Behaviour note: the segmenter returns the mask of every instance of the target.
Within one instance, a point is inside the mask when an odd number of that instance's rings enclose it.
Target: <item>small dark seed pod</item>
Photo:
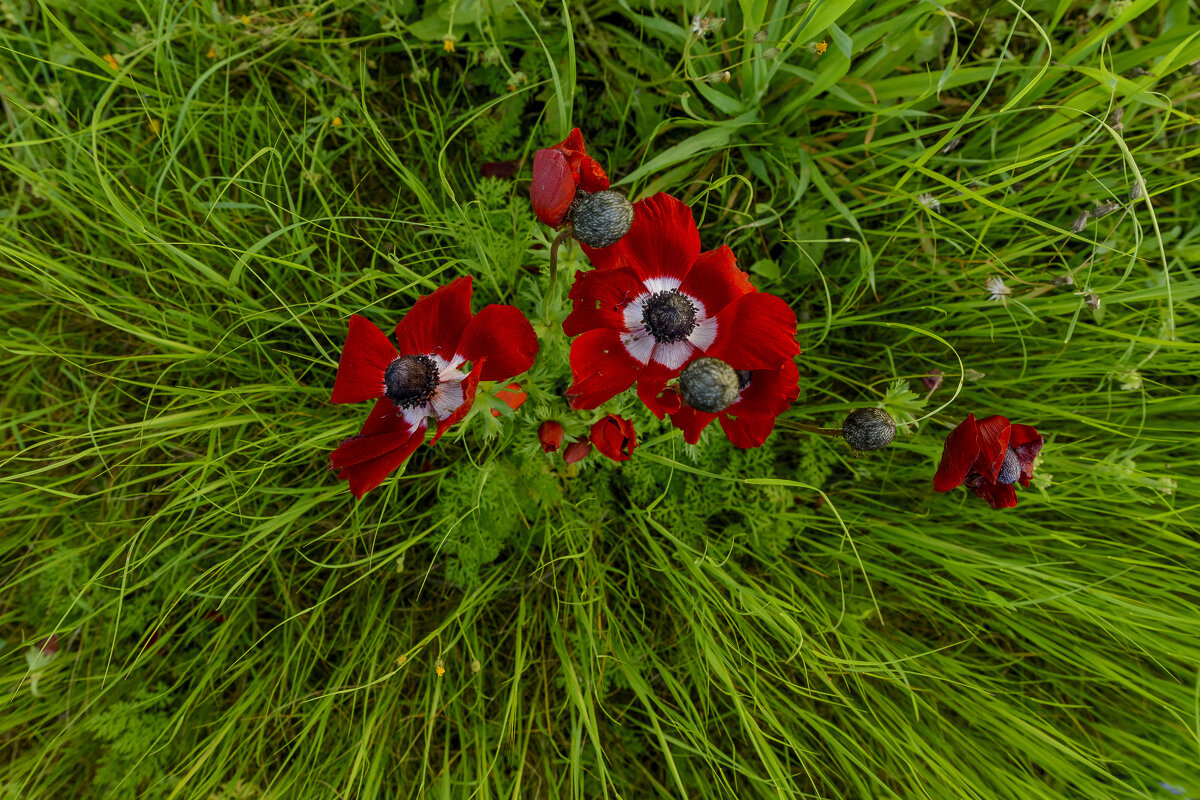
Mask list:
[[[727,408],[736,400],[739,390],[739,381],[737,373],[726,363],[718,359],[707,357],[702,357],[694,360],[680,373],[679,382],[684,401],[691,407],[704,413],[717,413]]]
[[[843,424],[842,432],[845,440],[854,450],[863,451],[877,450],[888,446],[894,439],[896,431],[895,422],[887,412],[877,408],[861,408],[850,413]]]
[[[623,195],[614,191],[602,191],[577,197],[571,209],[570,216],[573,226],[573,234],[576,239],[584,244],[594,248],[607,247],[619,241],[630,229],[634,216],[633,206]]]

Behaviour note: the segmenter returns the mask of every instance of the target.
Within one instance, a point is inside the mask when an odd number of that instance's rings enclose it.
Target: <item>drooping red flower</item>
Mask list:
[[[540,425],[538,431],[538,436],[543,452],[549,453],[557,451],[562,444],[564,437],[564,429],[561,423],[554,420],[547,420]]]
[[[586,153],[586,147],[580,130],[575,127],[564,141],[553,147],[539,150],[534,154],[530,192],[531,203],[538,219],[551,227],[560,228],[565,224],[567,214],[575,198],[577,190],[596,192],[607,190],[610,183],[602,167]]]
[[[1044,443],[1044,439],[1032,426],[1012,424],[1004,416],[994,415],[977,421],[972,413],[948,435],[934,481],[935,491],[946,492],[964,484],[996,509],[1016,506],[1018,501],[1013,484],[1019,481],[1025,487],[1029,486],[1034,462]]]
[[[360,433],[345,442],[331,454],[331,464],[350,485],[351,492],[358,498],[378,485],[422,444],[431,417],[437,427],[431,445],[471,409],[478,381],[506,380],[530,368],[539,345],[529,322],[517,307],[497,304],[486,306],[477,314],[471,314],[471,277],[458,279],[418,300],[396,327],[397,350],[372,323],[357,315],[351,317],[348,337],[342,353],[331,400],[336,403],[376,402]]]
[[[617,415],[609,414],[594,424],[590,430],[589,439],[602,454],[616,461],[625,461],[630,459],[637,445],[636,434],[632,422]]]
[[[735,446],[744,449],[760,447],[772,431],[777,416],[789,408],[799,395],[798,369],[794,361],[788,360],[775,370],[737,370],[739,390],[736,401],[718,413],[708,413],[697,410],[685,404],[671,416],[672,424],[684,432],[684,440],[691,444],[696,444],[703,429],[714,419],[719,419],[722,430]]]
[[[667,381],[676,376],[691,358],[703,353],[746,370],[774,370],[798,354],[795,315],[781,298],[757,292],[727,246],[703,253],[691,209],[677,199],[662,193],[636,203],[633,225],[621,241],[602,249],[584,248],[596,269],[578,273],[569,294],[574,308],[562,325],[568,336],[576,336],[569,354],[574,381],[567,393],[573,408],[594,409],[637,382],[639,398],[660,418],[679,409],[678,395],[664,391]]]
[[[565,449],[563,454],[564,462],[569,465],[576,463],[584,459],[591,453],[593,446],[587,439],[579,439],[569,444]]]

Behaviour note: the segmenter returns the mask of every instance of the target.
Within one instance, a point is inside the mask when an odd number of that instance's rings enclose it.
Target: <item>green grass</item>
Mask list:
[[[0,4],[0,267],[2,371],[0,781],[3,798],[1021,798],[1167,798],[1161,780],[1200,798],[1200,552],[1196,305],[1199,25],[1187,1],[999,4],[818,1],[687,6],[463,3],[450,20],[405,0],[344,0],[307,4],[4,0]],[[855,456],[839,441],[781,428],[761,451],[736,452],[713,430],[693,449],[624,396],[608,407],[636,418],[641,444],[632,462],[565,469],[536,448],[537,424],[556,417],[578,436],[596,415],[567,410],[563,290],[543,298],[549,234],[528,208],[529,157],[575,126],[631,197],[667,190],[694,205],[706,249],[727,242],[761,288],[783,296],[801,317],[801,396],[788,421],[835,426],[851,408],[882,403],[915,421],[889,450]],[[525,406],[496,425],[482,413],[358,503],[327,469],[329,451],[357,429],[366,410],[327,402],[350,313],[390,327],[420,294],[465,273],[475,275],[476,301],[518,304],[544,338]],[[1036,480],[1015,509],[997,513],[963,490],[937,495],[931,481],[946,431],[969,412],[1035,425],[1048,437]],[[523,158],[516,181],[480,178],[482,163]],[[1111,199],[1125,206],[1072,234],[1078,214]],[[690,34],[694,11],[727,19],[703,40]],[[30,664],[39,642],[56,632],[61,650],[48,664]],[[1013,290],[1003,303],[987,299],[992,275]],[[947,378],[929,397],[920,379],[936,368]],[[568,249],[567,277],[585,261]]]

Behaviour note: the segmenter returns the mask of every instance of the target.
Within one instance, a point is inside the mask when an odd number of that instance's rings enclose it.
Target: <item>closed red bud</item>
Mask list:
[[[564,437],[564,431],[563,427],[559,422],[552,420],[547,420],[540,425],[538,431],[538,437],[544,452],[548,453],[558,451],[562,444]]]
[[[568,464],[573,464],[579,462],[589,455],[592,449],[592,444],[586,440],[577,440],[566,447],[563,454],[564,461]]]

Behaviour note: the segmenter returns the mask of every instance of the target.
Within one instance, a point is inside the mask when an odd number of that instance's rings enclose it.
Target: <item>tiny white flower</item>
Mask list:
[[[1003,280],[1000,276],[991,276],[986,280],[985,287],[989,294],[989,301],[1005,304],[1007,297],[1012,294],[1012,290],[1006,286]]]
[[[698,38],[702,38],[708,33],[708,22],[707,18],[702,17],[700,12],[697,12],[694,16],[692,22],[692,31]]]
[[[922,207],[929,209],[937,213],[941,213],[941,205],[939,200],[930,193],[924,193],[918,196],[918,201]]]

